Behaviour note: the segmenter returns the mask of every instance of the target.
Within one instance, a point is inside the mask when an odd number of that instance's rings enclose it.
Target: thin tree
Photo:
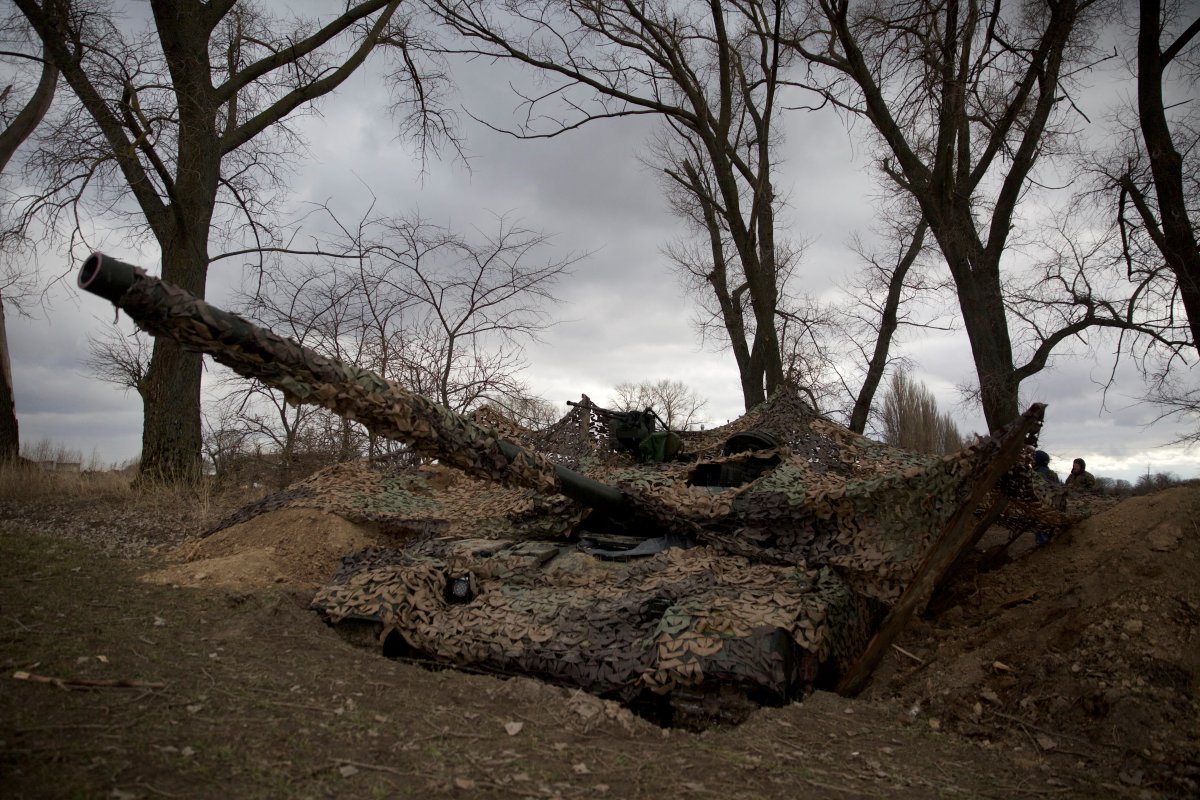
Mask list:
[[[131,210],[124,198],[132,197],[137,209],[127,217],[130,233],[149,232],[162,252],[162,277],[203,298],[210,262],[210,238],[225,235],[247,242],[251,250],[275,247],[268,222],[274,196],[291,154],[302,145],[285,122],[343,83],[392,32],[401,0],[365,0],[344,5],[336,15],[317,21],[274,19],[254,5],[233,0],[150,0],[151,21],[147,34],[130,39],[119,28],[113,7],[99,0],[15,0],[78,100],[78,107],[62,121],[35,163],[46,190],[31,206],[55,223],[59,214],[73,215],[90,197],[109,213]],[[175,478],[193,475],[198,471],[200,448],[200,357],[165,339],[157,342],[146,379],[142,475]],[[413,62],[408,60],[410,83],[421,84]]]
[[[776,330],[779,289],[775,216],[779,201],[775,193],[773,154],[781,135],[776,124],[789,52],[780,45],[779,33],[790,26],[791,4],[777,1],[647,3],[630,0],[517,0],[503,4],[477,0],[435,3],[439,15],[467,44],[445,45],[450,52],[514,61],[532,68],[552,86],[522,100],[525,124],[510,133],[526,138],[555,137],[597,120],[643,115],[657,116],[666,125],[655,162],[687,218],[694,220],[708,254],[705,280],[716,300],[738,365],[746,408],[758,404],[784,380],[783,356]]]
[[[1127,212],[1129,205],[1140,222],[1141,232],[1148,237],[1166,268],[1170,271],[1191,330],[1192,345],[1200,350],[1200,249],[1193,220],[1199,221],[1196,147],[1200,144],[1199,113],[1194,99],[1184,107],[1182,115],[1166,106],[1163,83],[1172,64],[1184,64],[1180,69],[1191,71],[1187,82],[1193,91],[1198,71],[1194,57],[1186,62],[1183,56],[1200,30],[1200,16],[1195,19],[1164,48],[1163,38],[1178,19],[1176,15],[1165,13],[1160,0],[1139,0],[1136,57],[1138,128],[1148,169],[1143,169],[1141,159],[1131,159],[1116,181],[1120,189],[1119,214],[1131,276],[1134,269]]]
[[[10,75],[11,79],[0,92],[0,176],[5,175],[7,166],[19,147],[31,137],[50,109],[58,82],[58,71],[52,63],[34,54],[30,41],[32,33],[22,18],[14,16],[3,21],[0,28],[4,48],[0,55],[3,60],[20,62]],[[32,291],[31,274],[26,266],[30,247],[19,231],[7,230],[0,232],[0,463],[19,457],[20,445],[5,319],[6,306],[10,305],[21,314]],[[30,65],[37,65],[37,80],[19,80],[28,74]]]

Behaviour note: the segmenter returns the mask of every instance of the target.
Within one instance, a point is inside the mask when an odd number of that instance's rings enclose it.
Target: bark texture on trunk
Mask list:
[[[0,296],[0,462],[15,460],[19,455],[20,448],[18,422],[15,411],[15,402],[6,332],[3,301]]]
[[[1138,45],[1138,99],[1139,121],[1149,161],[1158,203],[1160,239],[1157,243],[1168,266],[1174,273],[1190,327],[1193,345],[1200,350],[1200,252],[1195,231],[1189,218],[1183,180],[1183,159],[1174,144],[1165,111],[1162,84],[1164,69],[1186,40],[1196,35],[1193,25],[1170,50],[1170,57],[1161,48],[1160,33],[1162,13],[1159,0],[1141,0]]]

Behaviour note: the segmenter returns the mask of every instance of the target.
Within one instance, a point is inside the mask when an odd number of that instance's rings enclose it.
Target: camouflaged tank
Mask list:
[[[396,537],[396,546],[351,553],[311,603],[329,622],[348,631],[368,631],[368,640],[391,654],[416,656],[461,668],[532,675],[671,714],[675,723],[716,716],[734,720],[754,703],[791,701],[817,685],[831,688],[880,649],[881,628],[926,601],[947,540],[973,541],[991,521],[1059,530],[1074,520],[1040,498],[1027,461],[1043,416],[1036,406],[1006,428],[949,457],[919,455],[874,442],[816,414],[795,389],[785,389],[735,422],[709,431],[681,433],[674,459],[644,464],[615,444],[612,423],[584,398],[559,422],[540,432],[522,429],[487,408],[466,419],[361,369],[321,355],[218,309],[127,264],[95,254],[82,267],[78,285],[113,302],[152,335],[167,336],[283,393],[291,402],[317,403],[386,437],[404,442],[423,465],[354,464],[333,466],[243,511],[225,524],[283,506],[311,506],[378,523]]]

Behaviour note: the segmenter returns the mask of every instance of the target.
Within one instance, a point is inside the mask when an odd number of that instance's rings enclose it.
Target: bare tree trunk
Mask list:
[[[59,73],[58,69],[49,61],[43,61],[42,73],[38,85],[29,101],[0,134],[0,172],[2,172],[17,149],[34,131],[48,112],[55,95]]]
[[[15,460],[19,455],[19,437],[18,422],[15,412],[15,404],[9,354],[7,342],[3,298],[0,296],[0,462]]]
[[[1012,348],[1004,308],[997,305],[996,298],[1000,297],[998,285],[993,289],[986,286],[958,284],[960,307],[973,307],[971,312],[963,314],[964,324],[969,340],[979,382],[980,398],[984,416],[990,430],[996,430],[1019,416],[1019,381],[1012,357]]]
[[[763,362],[762,367],[767,396],[773,395],[782,385],[784,380],[783,359],[776,324],[776,316],[779,309],[779,291],[774,232],[774,218],[769,178],[764,174],[760,179],[758,191],[768,197],[766,201],[757,203],[759,254],[757,269],[747,273],[756,320],[755,344],[762,346]]]
[[[979,383],[980,399],[984,416],[990,430],[997,430],[1019,415],[1019,380],[1014,360],[999,270],[1000,251],[983,248],[979,243],[967,209],[953,208],[937,222],[931,221],[931,227],[953,276],[964,326],[969,341]]]
[[[1162,14],[1160,0],[1141,0],[1137,54],[1138,72],[1138,105],[1140,125],[1157,195],[1161,230],[1157,243],[1166,262],[1175,275],[1190,327],[1193,345],[1200,350],[1200,253],[1195,232],[1188,215],[1184,191],[1183,160],[1173,143],[1164,108],[1162,78],[1166,65],[1200,29],[1199,19],[1166,51],[1161,50],[1160,33]]]
[[[31,135],[44,118],[52,103],[56,90],[59,71],[49,60],[43,60],[40,79],[32,97],[0,134],[0,173],[2,173],[16,151]],[[20,450],[19,429],[15,411],[15,402],[4,314],[4,299],[0,295],[0,462],[17,459]]]
[[[888,362],[891,344],[899,324],[898,312],[906,277],[922,250],[928,224],[922,219],[907,249],[889,278],[887,295],[881,315],[874,348],[862,384],[856,397],[850,418],[849,429],[860,434],[864,433],[877,390]]]
[[[198,476],[200,468],[200,373],[201,358],[198,354],[184,351],[177,344],[158,341],[155,346],[146,380],[143,406],[144,412],[141,478],[156,480],[185,479]]]
[[[152,357],[144,380],[139,387],[144,409],[142,458],[140,468],[141,478],[156,480],[189,480],[200,476],[202,447],[200,397],[203,358],[198,354],[184,350],[171,340],[156,339]],[[208,226],[198,226],[170,237],[163,247],[163,278],[202,298],[206,282],[208,262],[206,234]],[[213,208],[211,203],[194,201],[187,204],[187,217],[201,223],[211,219]],[[215,195],[196,192],[189,197],[200,199]],[[201,174],[202,169],[188,171],[194,176]]]

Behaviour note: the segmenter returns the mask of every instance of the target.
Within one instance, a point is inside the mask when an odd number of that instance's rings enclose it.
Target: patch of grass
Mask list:
[[[35,465],[21,462],[7,462],[0,465],[0,499],[26,499],[47,496],[91,497],[102,498],[127,498],[132,494],[130,478],[121,472],[48,472]]]
[[[74,520],[81,531],[89,524],[106,519],[120,517],[124,523],[123,532],[154,541],[176,541],[180,535],[206,530],[216,525],[232,511],[262,497],[264,490],[220,485],[207,476],[195,481],[174,483],[140,480],[130,471],[94,471],[72,472],[48,471],[27,459],[23,461],[0,463],[0,501],[9,503],[8,518],[59,525],[65,520]],[[128,524],[132,520],[139,520],[136,530]]]

